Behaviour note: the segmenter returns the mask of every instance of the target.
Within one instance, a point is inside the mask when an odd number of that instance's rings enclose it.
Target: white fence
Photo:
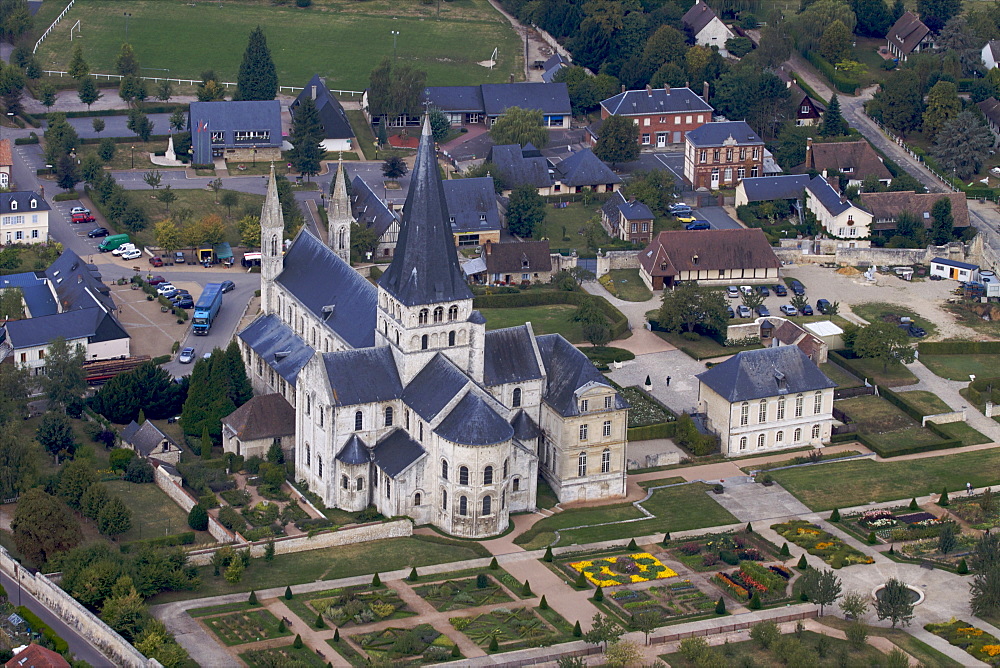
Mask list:
[[[54,28],[73,6],[76,0],[71,0],[64,9],[37,41],[33,49],[33,55],[39,46]]]
[[[197,86],[203,82],[201,80],[159,77],[151,77],[141,76],[140,79],[157,83],[161,81],[167,81],[185,85]],[[91,76],[98,80],[121,81],[123,75],[113,74],[91,73]],[[362,96],[364,91],[359,91],[336,89],[328,89],[333,93],[339,96]],[[43,75],[63,77],[70,76],[67,71],[51,70],[42,70]],[[301,91],[304,87],[284,86],[279,86],[279,92],[288,92],[294,94]],[[238,87],[236,82],[215,82],[226,89]]]

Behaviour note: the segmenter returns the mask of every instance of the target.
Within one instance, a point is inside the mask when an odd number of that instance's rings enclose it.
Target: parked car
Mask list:
[[[170,298],[172,302],[176,305],[180,301],[193,299],[192,295],[188,292],[183,290],[179,290]]]
[[[112,255],[120,255],[137,249],[135,245],[131,243],[125,243],[112,250]]]
[[[187,364],[193,362],[195,354],[195,349],[192,347],[186,347],[181,350],[178,358],[178,362],[183,364]]]
[[[944,280],[944,277],[940,275],[934,274],[933,274],[928,278],[933,281],[937,281]]]
[[[804,304],[801,310],[801,314],[804,316],[810,316],[814,315],[813,309],[809,304]]]
[[[181,299],[174,301],[174,306],[178,308],[187,309],[192,309],[194,306],[194,301],[190,295],[186,295]]]
[[[732,299],[739,298],[739,289],[735,286],[727,286],[727,296]]]
[[[108,237],[109,233],[108,228],[100,227],[94,229],[89,232],[87,236],[90,238]]]
[[[152,266],[157,267],[162,267],[164,263],[162,259],[158,256],[154,256],[149,258],[149,262]]]
[[[676,214],[679,212],[687,211],[691,211],[692,207],[683,202],[677,202],[670,205],[668,209],[672,214]]]
[[[805,288],[803,284],[797,280],[792,280],[790,287],[793,293],[797,295],[805,295]]]
[[[166,280],[163,276],[159,275],[154,275],[146,281],[150,285],[155,286],[166,282]]]
[[[174,264],[185,264],[186,260],[184,253],[180,251],[176,251],[174,254]]]
[[[789,316],[798,316],[798,310],[794,306],[785,304],[779,307],[780,312],[784,315]]]
[[[767,286],[762,285],[758,287],[758,289],[759,293],[764,297],[768,297],[770,296],[770,292]]]
[[[221,290],[224,294],[235,289],[235,283],[230,280],[223,280],[221,286],[222,284]]]
[[[677,220],[683,223],[690,223],[695,221],[696,219],[691,210],[674,214]]]
[[[141,258],[142,254],[142,251],[133,248],[132,250],[129,250],[121,254],[120,257],[125,260],[135,260]]]
[[[706,230],[711,229],[711,225],[708,221],[700,220],[695,220],[694,222],[688,223],[685,227],[686,230]]]
[[[816,303],[816,309],[822,314],[826,314],[830,306],[830,301],[826,299],[819,299]]]
[[[753,292],[753,288],[751,286],[745,285],[739,287],[740,291],[745,294],[750,294]]]
[[[81,206],[71,208],[71,215],[84,214],[91,214],[90,210],[86,208]]]
[[[160,295],[164,295],[168,292],[172,292],[176,294],[178,291],[171,283],[167,282],[161,282],[157,287],[157,293]]]
[[[769,309],[764,305],[762,304],[756,308],[757,312],[760,317],[769,317],[770,315]]]
[[[72,214],[71,219],[71,224],[88,223],[92,223],[96,220],[93,216],[88,213],[79,213],[77,214]]]
[[[773,288],[775,295],[782,297],[787,296],[787,291],[786,287],[782,284],[776,284]]]
[[[915,338],[921,338],[926,336],[926,332],[924,329],[914,325],[910,325],[907,329],[908,335]]]
[[[751,318],[752,314],[751,310],[746,306],[741,304],[737,307],[737,311],[738,317],[743,318]]]
[[[728,318],[732,319],[735,318],[735,312],[732,306],[727,306],[727,310]]]

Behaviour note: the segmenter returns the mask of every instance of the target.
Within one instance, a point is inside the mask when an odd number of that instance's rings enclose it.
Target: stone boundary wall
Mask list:
[[[643,251],[637,250],[626,250],[624,251],[607,251],[597,256],[597,277],[599,278],[607,274],[610,270],[625,269],[639,269],[638,255]]]
[[[949,423],[966,422],[967,418],[965,410],[943,413],[923,416],[922,421],[922,426],[926,426],[927,422],[932,422],[937,425]]]
[[[198,502],[160,467],[156,467],[154,471],[154,480],[158,487],[162,490],[182,509],[186,512],[190,512],[191,508]],[[216,518],[209,514],[208,532],[220,543],[232,543],[238,540],[236,534],[225,528]]]
[[[161,664],[154,659],[148,659],[111,628],[41,573],[33,574],[14,560],[5,548],[0,547],[0,569],[11,578],[15,580],[44,606],[96,647],[118,667],[162,668]]]

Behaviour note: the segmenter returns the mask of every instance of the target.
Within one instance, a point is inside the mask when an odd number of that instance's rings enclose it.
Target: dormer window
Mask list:
[[[36,199],[32,199],[31,201],[30,199],[30,208],[32,209],[36,209],[37,207],[37,201]]]
[[[580,411],[583,412],[587,412],[589,407],[589,401],[586,399],[584,399],[580,401]]]
[[[692,258],[692,263],[695,265],[697,265],[699,261],[699,257],[698,255],[694,255]]]
[[[455,216],[450,216],[449,221],[452,225],[453,224],[457,221],[456,220]]]
[[[17,201],[12,199],[10,202],[10,207],[12,211],[17,210],[18,206],[17,205]]]
[[[487,218],[485,213],[481,213],[480,216],[480,221],[486,221]]]
[[[530,265],[530,261],[526,259],[522,259],[522,269],[528,269]]]
[[[778,390],[781,392],[787,392],[787,380],[785,375],[781,371],[776,371],[774,375]]]

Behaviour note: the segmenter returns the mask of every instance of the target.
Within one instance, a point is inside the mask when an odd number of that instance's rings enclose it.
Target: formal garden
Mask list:
[[[419,665],[423,663],[436,663],[461,658],[461,654],[456,652],[456,643],[429,624],[422,624],[409,629],[392,627],[377,631],[352,635],[349,639],[365,652],[370,660],[360,662],[360,666],[390,662],[394,665]],[[357,654],[348,653],[344,656],[355,665],[359,665]],[[344,645],[343,640],[329,644],[339,651]]]
[[[690,621],[694,618],[715,616],[717,599],[708,595],[688,579],[655,584],[641,589],[625,587],[616,590],[604,598],[607,608],[624,620],[630,620],[635,614],[650,613],[657,617],[658,623],[669,624],[684,621]]]
[[[416,593],[429,603],[437,610],[442,612],[485,605],[506,603],[514,600],[509,593],[492,574],[480,573],[474,577],[459,579],[450,579],[425,585],[415,588]]]
[[[742,603],[749,603],[756,595],[761,604],[772,603],[786,598],[788,585],[794,574],[790,569],[780,564],[763,565],[752,561],[743,561],[737,569],[716,573],[711,582]]]
[[[677,573],[648,552],[612,556],[572,562],[567,565],[577,573],[577,583],[581,576],[594,585],[600,587],[609,587],[677,577]]]
[[[963,620],[954,620],[947,623],[926,625],[924,629],[946,640],[952,645],[961,648],[976,659],[993,666],[1000,666],[1000,640],[991,634]]]
[[[712,572],[732,566],[736,566],[745,561],[758,562],[780,559],[781,555],[778,547],[755,532],[743,530],[739,532],[731,532],[716,534],[706,534],[688,539],[671,541],[668,548],[670,555],[695,572]]]
[[[332,626],[341,627],[358,626],[389,619],[399,619],[412,616],[416,614],[406,606],[395,589],[383,586],[357,585],[297,595],[294,599],[285,601],[287,607],[304,621],[308,623],[320,616]]]
[[[191,610],[188,614],[198,619],[222,642],[228,646],[239,645],[292,635],[289,630],[271,613],[256,603],[237,603]]]
[[[511,608],[499,606],[489,611],[469,617],[453,617],[448,620],[453,627],[488,652],[505,651],[556,644],[573,640],[573,626],[560,615],[547,607],[532,607]]]
[[[770,528],[789,541],[805,549],[808,553],[819,557],[835,569],[854,564],[873,564],[873,558],[846,544],[839,538],[815,525],[803,520],[793,520],[788,522],[772,525]]]
[[[944,521],[932,514],[921,510],[876,509],[842,517],[842,528],[860,539],[871,542],[872,536],[880,543],[894,543],[924,539],[937,538],[946,525],[956,526],[954,522]]]
[[[968,523],[972,528],[982,530],[990,530],[1000,525],[1000,505],[991,489],[987,489],[982,493],[970,496],[956,495],[950,502],[949,511],[962,520]]]
[[[238,655],[251,668],[271,668],[275,666],[298,666],[304,668],[323,668],[328,665],[324,658],[319,656],[306,646],[297,647],[293,644],[283,646],[261,649],[250,649]]]

